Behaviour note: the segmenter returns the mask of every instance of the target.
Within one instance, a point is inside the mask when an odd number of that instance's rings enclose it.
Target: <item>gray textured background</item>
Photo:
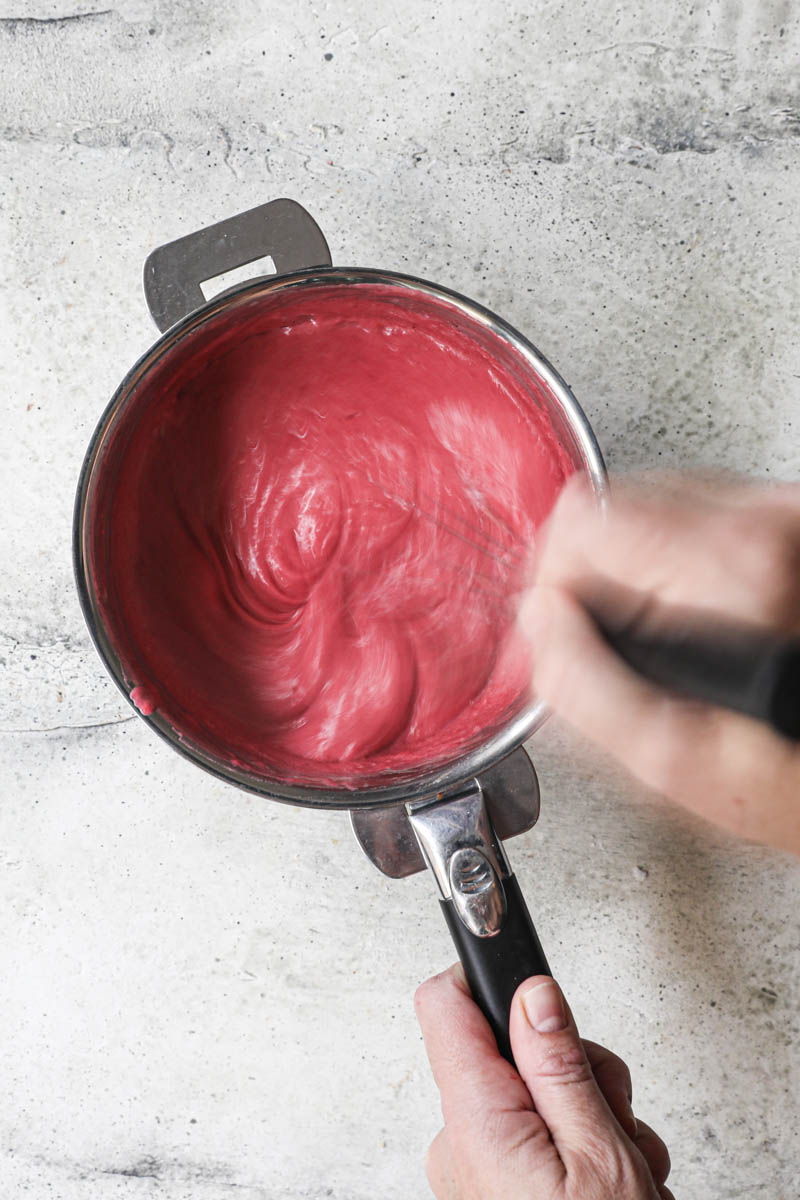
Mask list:
[[[797,476],[800,115],[798,23],[784,0],[659,4],[640,17],[613,3],[307,2],[123,0],[107,11],[80,0],[0,0],[0,244],[3,414],[1,635],[0,976],[0,1185],[8,1198],[216,1200],[404,1200],[424,1196],[423,1150],[438,1127],[437,1104],[410,1003],[415,983],[453,957],[427,879],[384,881],[359,854],[343,817],[280,809],[228,789],[183,762],[132,717],[91,649],[72,588],[69,553],[72,493],[93,425],[122,374],[154,337],[140,292],[141,259],[155,244],[282,194],[306,204],[326,231],[336,263],[402,268],[468,292],[521,327],[568,378],[591,419],[612,468],[709,464]],[[733,843],[666,809],[551,724],[534,741],[545,801],[539,829],[510,848],[546,945],[587,1036],[607,1042],[632,1062],[639,1113],[663,1133],[672,1150],[677,1200],[798,1200],[798,1118],[798,866],[773,853]]]

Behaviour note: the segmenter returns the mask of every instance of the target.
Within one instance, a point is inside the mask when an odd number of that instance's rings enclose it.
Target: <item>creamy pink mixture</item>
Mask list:
[[[290,299],[230,345],[224,344],[153,398],[124,450],[113,503],[108,555],[115,620],[128,651],[135,701],[144,713],[158,709],[190,736],[239,764],[300,780],[351,781],[383,771],[407,770],[454,755],[497,725],[528,697],[531,662],[515,627],[516,602],[535,534],[571,469],[549,426],[514,372],[435,310],[415,311],[376,287]]]

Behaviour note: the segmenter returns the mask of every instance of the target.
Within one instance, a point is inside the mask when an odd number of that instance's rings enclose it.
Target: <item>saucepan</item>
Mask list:
[[[477,730],[455,750],[406,769],[386,770],[354,780],[332,776],[321,781],[256,763],[221,744],[211,728],[185,719],[179,705],[142,700],[143,647],[133,645],[116,599],[114,572],[115,495],[121,462],[144,409],[157,403],[165,382],[239,336],[246,337],[255,315],[301,298],[312,313],[316,296],[336,290],[351,295],[377,288],[424,319],[430,313],[455,325],[486,355],[512,372],[530,401],[547,419],[571,471],[581,474],[600,504],[608,486],[602,457],[592,430],[566,383],[531,342],[494,313],[452,290],[415,277],[384,270],[333,268],[326,240],[312,217],[298,203],[281,198],[162,246],[147,257],[144,274],[145,298],[161,336],[123,379],[100,420],[87,451],[78,486],[74,525],[74,555],[77,586],[89,631],[110,674],[147,724],[186,758],[225,781],[270,800],[311,807],[350,810],[355,835],[372,862],[387,875],[400,879],[426,867],[432,871],[443,912],[475,998],[489,1019],[501,1052],[511,1059],[508,1030],[510,1002],[518,984],[532,974],[551,972],[502,842],[533,827],[539,811],[538,777],[522,744],[546,719],[546,710],[532,694],[492,726]],[[269,256],[276,273],[238,284],[206,301],[201,284]]]

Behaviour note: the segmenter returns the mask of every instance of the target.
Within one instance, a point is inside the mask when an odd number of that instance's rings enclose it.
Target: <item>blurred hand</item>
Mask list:
[[[426,1167],[429,1183],[438,1200],[674,1200],[664,1184],[671,1165],[666,1147],[650,1128],[636,1121],[632,1112],[630,1072],[621,1059],[596,1044],[581,1040],[559,988],[549,977],[536,976],[520,985],[511,1007],[510,1034],[517,1070],[499,1055],[493,1034],[470,994],[459,964],[423,984],[416,993],[415,1004],[433,1074],[441,1095],[444,1127],[430,1146]]]
[[[800,486],[788,485],[707,484],[688,478],[657,485],[616,484],[606,514],[601,514],[581,484],[574,480],[564,491],[549,522],[537,558],[536,583],[522,608],[521,620],[533,641],[535,692],[571,724],[622,761],[644,784],[738,835],[800,853],[800,748],[752,719],[667,693],[634,673],[602,638],[582,605],[598,596],[612,600],[618,621],[643,632],[657,629],[665,608],[684,607],[786,633],[800,634]]]

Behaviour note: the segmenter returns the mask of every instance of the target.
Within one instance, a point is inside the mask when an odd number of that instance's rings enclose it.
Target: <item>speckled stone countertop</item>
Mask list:
[[[652,5],[646,18],[613,3],[389,3],[123,0],[99,11],[87,0],[0,0],[0,369],[2,380],[0,946],[0,1194],[46,1200],[408,1200],[426,1196],[423,1153],[440,1122],[412,1007],[414,985],[454,957],[427,877],[390,883],[361,856],[343,816],[280,808],[226,787],[184,762],[134,718],[93,652],[78,608],[70,568],[71,506],[81,459],[95,423],[117,382],[154,336],[140,292],[141,261],[153,246],[281,194],[306,204],[328,235],[335,263],[406,269],[466,292],[512,320],[558,366],[587,410],[612,469],[713,465],[788,477],[798,475],[800,118],[797,14],[786,0]],[[531,747],[544,789],[540,826],[509,847],[545,944],[587,1036],[606,1042],[631,1062],[639,1112],[670,1144],[677,1200],[796,1200],[800,1192],[798,1005],[800,878],[797,863],[717,835],[641,794],[614,768],[550,723]]]

